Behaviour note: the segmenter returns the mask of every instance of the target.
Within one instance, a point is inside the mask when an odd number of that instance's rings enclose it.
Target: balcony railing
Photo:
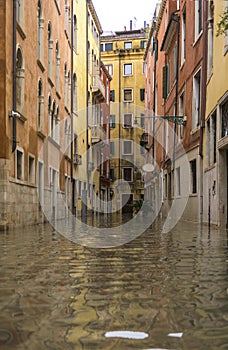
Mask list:
[[[105,99],[105,88],[104,84],[99,75],[94,75],[92,78],[92,93],[93,93],[98,96],[99,99]]]

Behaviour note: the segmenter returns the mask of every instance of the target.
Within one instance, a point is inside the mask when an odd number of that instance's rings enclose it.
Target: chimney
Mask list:
[[[130,30],[132,30],[132,20],[130,20]]]

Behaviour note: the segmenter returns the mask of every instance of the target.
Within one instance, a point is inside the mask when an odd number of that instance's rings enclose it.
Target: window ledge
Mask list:
[[[48,140],[57,148],[60,149],[60,145],[50,136],[48,136]]]
[[[26,38],[26,35],[20,24],[20,23],[17,22],[17,30],[23,40],[27,39]]]
[[[51,78],[52,77],[48,77],[48,81],[52,88],[53,86],[54,88],[54,84]]]
[[[203,32],[203,30],[201,30],[201,31],[195,39],[194,44],[193,42],[193,47],[195,47],[199,41],[202,36]]]
[[[58,5],[57,0],[55,0],[55,2],[57,9],[59,15],[61,15],[60,8],[59,7],[59,3]]]
[[[46,137],[42,131],[40,129],[38,132],[37,130],[37,134],[43,141]]]
[[[197,126],[193,129],[192,129],[190,134],[192,135],[199,131],[200,130],[200,126],[199,125]]]
[[[37,63],[42,72],[46,71],[45,70],[44,66],[40,59],[37,59]]]

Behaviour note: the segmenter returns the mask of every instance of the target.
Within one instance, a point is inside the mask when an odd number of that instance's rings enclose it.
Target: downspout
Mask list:
[[[16,112],[16,0],[13,0],[13,17],[12,22],[13,20],[12,27],[12,36],[13,34],[12,41],[12,110]],[[16,123],[16,117],[12,117],[12,151],[13,153],[16,149]]]
[[[204,0],[203,3],[203,47],[202,58],[203,56],[202,65],[202,75],[201,96],[202,96],[201,103],[201,112],[200,135],[200,143],[199,147],[200,165],[200,219],[200,223],[202,226],[203,222],[203,139],[205,124],[206,102],[206,97],[207,75],[207,42],[208,32],[207,28],[208,24],[207,22],[208,6],[208,1]]]

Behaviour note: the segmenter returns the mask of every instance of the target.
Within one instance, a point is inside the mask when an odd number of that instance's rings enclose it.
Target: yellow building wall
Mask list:
[[[220,35],[216,37],[216,32],[217,24],[220,20],[220,17],[224,11],[226,5],[226,1],[214,0],[214,38],[213,61],[213,71],[207,86],[207,94],[206,117],[212,112],[221,97],[224,95],[228,88],[228,80],[226,76],[228,71],[228,49],[225,36]]]
[[[129,165],[128,164],[122,155],[123,147],[123,140],[132,140],[134,145],[133,148],[133,155],[128,159],[134,164],[139,165],[143,158],[139,150],[139,143],[140,137],[143,131],[140,127],[140,114],[144,114],[144,101],[140,101],[140,89],[145,88],[145,76],[143,72],[143,58],[144,50],[140,45],[141,41],[146,39],[143,33],[142,37],[127,36],[119,38],[102,37],[101,39],[102,43],[113,43],[113,51],[101,51],[101,58],[104,64],[113,66],[113,74],[110,89],[115,91],[115,102],[111,102],[110,107],[110,113],[115,115],[116,127],[110,129],[110,139],[114,141],[115,145],[115,153],[111,160],[110,167],[114,169],[114,174],[115,180],[122,178],[122,168]],[[134,124],[135,116],[139,127],[137,128],[124,128],[123,125],[123,115],[127,113],[133,113],[133,122]],[[141,181],[134,181],[136,179],[135,175],[133,174],[134,187],[131,188],[131,194],[133,191],[133,199],[137,200],[145,192],[142,190],[136,191],[136,188],[143,188],[143,184]],[[123,90],[127,88],[133,89],[132,102],[123,102],[124,99]],[[124,64],[132,62],[132,76],[124,76]],[[132,42],[132,49],[124,50],[124,42]],[[125,191],[128,191],[127,186]]]
[[[86,84],[87,74],[86,59],[87,61],[86,43],[87,39],[86,36],[87,14],[87,6],[86,1],[80,1],[74,0],[74,15],[76,15],[77,21],[77,47],[74,52],[73,61],[73,70],[77,77],[77,113],[74,117],[74,131],[78,136],[78,154],[82,156],[82,165],[75,165],[74,170],[74,176],[77,180],[84,181],[86,180],[86,161],[85,157],[86,151],[86,114],[87,102],[86,98],[87,92]]]

